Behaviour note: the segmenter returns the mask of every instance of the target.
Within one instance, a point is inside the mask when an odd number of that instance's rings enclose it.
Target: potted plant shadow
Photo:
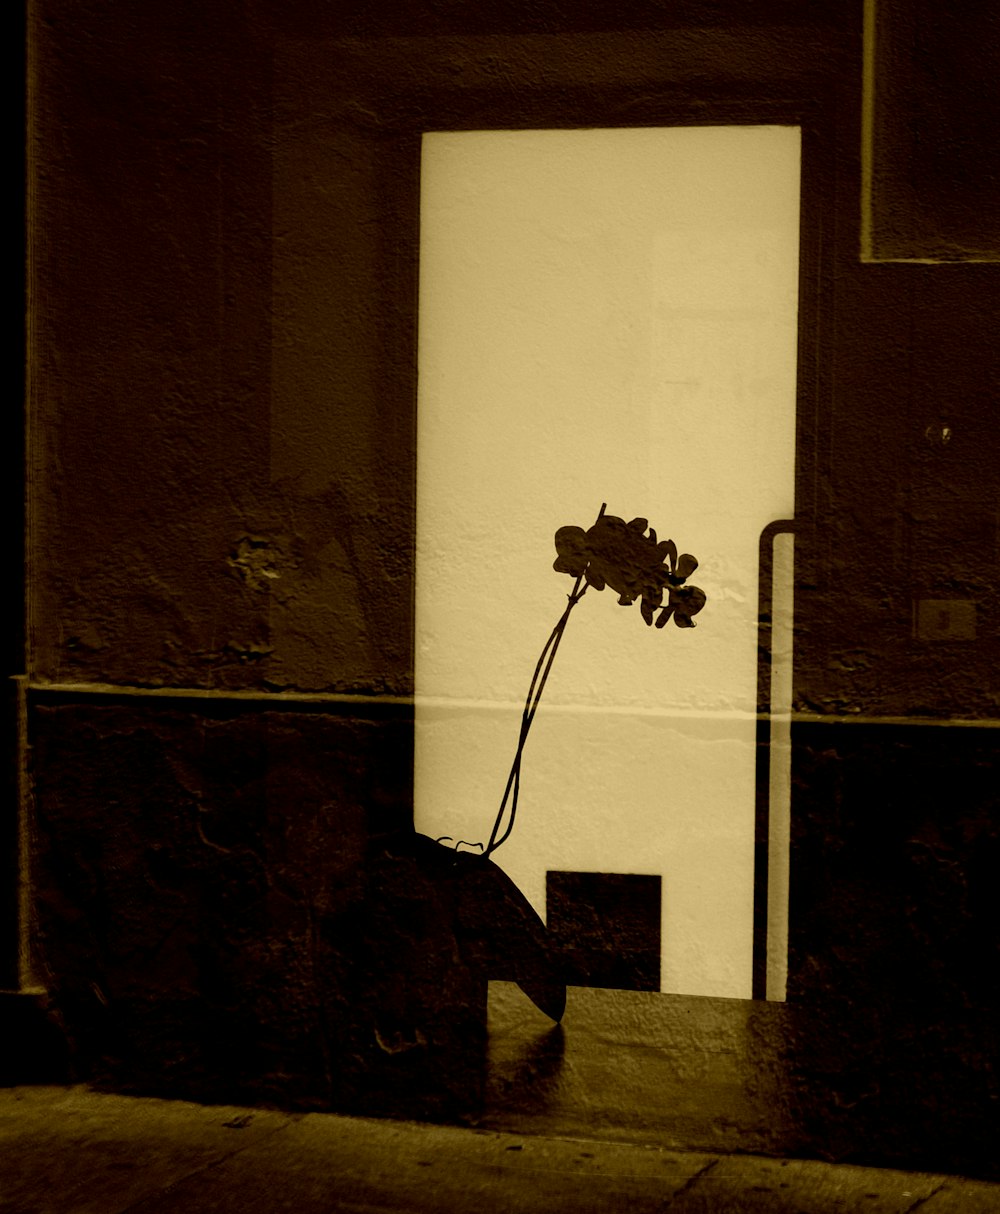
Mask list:
[[[606,514],[604,504],[590,530],[568,525],[556,531],[554,569],[575,579],[565,607],[543,647],[525,698],[516,750],[490,836],[485,843],[429,837],[410,829],[374,842],[366,866],[366,890],[356,929],[356,994],[350,1046],[355,1108],[368,1113],[450,1120],[474,1118],[481,1105],[485,1079],[487,982],[491,979],[512,980],[553,1023],[560,1023],[566,1006],[566,970],[539,914],[492,857],[510,836],[516,822],[524,748],[568,620],[588,590],[615,589],[622,607],[638,601],[646,625],[690,627],[707,600],[703,590],[685,583],[698,564],[693,555],[679,554],[673,540],[659,540],[644,518],[625,520]]]

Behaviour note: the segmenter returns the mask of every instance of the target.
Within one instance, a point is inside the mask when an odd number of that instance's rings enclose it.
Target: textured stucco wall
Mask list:
[[[408,406],[387,392],[385,297],[397,289],[389,254],[369,220],[388,188],[378,181],[378,154],[349,133],[327,150],[337,170],[317,182],[298,161],[295,133],[272,103],[273,34],[224,5],[155,5],[128,18],[85,4],[36,7],[29,74],[32,91],[32,417],[29,434],[32,678],[44,681],[239,688],[409,691],[411,467]]]
[[[324,43],[330,28],[304,7],[278,21],[210,5],[149,6],[128,20],[83,1],[35,9],[32,54],[32,176],[31,674],[37,679],[197,686],[409,691],[411,674],[415,171],[420,126],[568,120],[648,121],[649,107],[693,106],[703,97],[752,98],[798,97],[810,129],[809,106],[826,106],[805,191],[822,197],[822,258],[812,258],[804,297],[817,325],[803,336],[799,517],[815,531],[801,555],[807,619],[800,635],[798,705],[808,711],[973,716],[996,714],[998,652],[995,554],[997,344],[992,337],[998,287],[993,265],[861,265],[858,256],[860,25],[845,14],[831,27],[754,26],[739,31],[670,28],[656,35],[590,34],[583,37]],[[980,620],[975,646],[914,643],[912,609],[918,596],[974,599]],[[926,436],[949,426],[947,445]]]
[[[820,208],[802,290],[809,307],[801,358],[796,706],[846,731],[800,742],[793,836],[813,878],[793,887],[793,990],[837,1004],[855,1029],[838,1042],[816,1091],[837,1083],[837,1060],[855,1049],[857,1090],[872,1082],[862,1050],[876,1004],[883,1035],[921,1023],[921,1003],[893,997],[906,978],[879,963],[904,948],[918,989],[925,971],[939,974],[933,1053],[950,1053],[953,1080],[990,1074],[980,1011],[992,998],[970,957],[995,966],[997,941],[981,916],[996,828],[982,774],[997,733],[983,730],[975,753],[949,743],[958,727],[923,725],[934,746],[889,743],[885,718],[995,719],[998,669],[996,560],[998,280],[993,266],[863,265],[858,261],[860,6],[805,17],[802,5],[757,6],[744,27],[720,4],[681,5],[668,22],[645,8],[632,34],[607,30],[586,4],[579,12],[588,37],[547,38],[567,22],[541,10],[487,18],[391,15],[381,28],[402,38],[322,44],[329,35],[380,33],[376,16],[323,5],[247,6],[155,0],[129,9],[88,0],[41,0],[31,9],[31,366],[29,451],[31,703],[36,961],[82,1070],[125,1084],[173,1075],[153,1041],[173,1040],[184,1086],[311,1099],[321,1034],[310,917],[332,890],[351,890],[378,803],[397,821],[409,817],[409,728],[375,745],[370,708],[328,704],[314,716],[286,716],[281,701],[252,704],[228,722],[192,701],[97,699],[79,685],[406,695],[412,688],[414,249],[416,134],[425,125],[632,122],[722,104],[731,117],[800,109],[811,153],[804,189]],[[932,642],[913,635],[915,598],[975,601],[976,637]],[[899,1049],[884,1075],[912,1075],[921,1052]],[[926,755],[935,754],[936,795],[916,802]],[[248,1031],[248,1064],[224,1040],[233,1023]],[[337,987],[337,935],[326,979]]]

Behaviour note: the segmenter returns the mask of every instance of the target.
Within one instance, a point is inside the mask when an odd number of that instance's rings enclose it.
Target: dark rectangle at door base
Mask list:
[[[551,942],[564,967],[566,982],[571,985],[646,991],[660,990],[661,924],[661,880],[660,876],[591,872],[551,871],[547,872],[547,924]]]

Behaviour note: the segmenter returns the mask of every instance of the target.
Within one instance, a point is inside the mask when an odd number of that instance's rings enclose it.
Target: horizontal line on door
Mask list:
[[[136,685],[86,682],[51,682],[32,681],[26,686],[30,695],[133,697],[157,699],[200,699],[224,702],[255,702],[278,705],[285,702],[323,705],[385,705],[521,712],[524,704],[513,701],[495,701],[469,698],[326,692],[235,690],[188,687],[145,687]],[[643,705],[562,704],[554,701],[541,707],[544,713],[579,713],[746,720],[766,719],[794,724],[849,724],[915,726],[945,726],[1000,729],[1000,718],[912,717],[897,715],[832,714],[800,712],[767,714],[729,709],[662,707]]]

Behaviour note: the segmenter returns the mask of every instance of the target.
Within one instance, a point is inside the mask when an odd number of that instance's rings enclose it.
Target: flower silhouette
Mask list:
[[[491,858],[511,834],[517,818],[525,745],[571,613],[589,590],[614,589],[622,606],[638,601],[646,625],[694,627],[694,616],[706,605],[702,589],[685,584],[699,564],[690,553],[679,554],[673,540],[660,540],[644,518],[624,519],[606,514],[604,504],[589,530],[567,525],[556,531],[554,569],[576,580],[538,659],[525,698],[515,754],[487,843],[441,837],[437,841],[406,827],[379,844],[368,866],[368,887],[372,895],[364,926],[365,957],[392,957],[392,966],[378,965],[369,978],[376,1018],[369,1050],[392,1055],[414,1051],[414,1058],[429,1057],[428,1046],[440,1050],[442,1012],[451,1007],[467,1008],[472,990],[484,990],[486,979],[499,976],[516,981],[542,1012],[558,1023],[566,1006],[566,984],[558,951],[537,911]],[[412,917],[414,890],[431,909],[426,940],[414,936]]]
[[[577,526],[563,526],[555,534],[557,558],[553,565],[554,570],[585,579],[588,586],[600,591],[609,585],[619,593],[619,605],[628,606],[639,598],[641,614],[647,625],[652,625],[657,611],[656,626],[661,629],[671,618],[678,627],[695,627],[693,618],[705,605],[706,595],[699,587],[684,585],[699,563],[690,553],[679,554],[673,540],[658,541],[656,533],[644,518],[636,518],[627,523],[621,518],[602,513],[587,532]],[[662,605],[666,590],[668,603]]]
[[[627,523],[621,518],[606,514],[603,503],[596,521],[587,531],[577,526],[563,526],[554,534],[557,556],[552,568],[576,578],[568,601],[543,648],[533,674],[524,705],[517,748],[487,845],[464,844],[481,848],[481,858],[486,861],[511,835],[517,813],[524,746],[571,613],[590,587],[602,592],[607,585],[617,591],[619,605],[628,606],[639,598],[641,615],[647,624],[663,628],[670,619],[681,628],[695,627],[693,617],[705,606],[706,594],[698,587],[685,584],[699,564],[690,553],[679,554],[673,540],[660,540],[644,518],[636,518]]]

